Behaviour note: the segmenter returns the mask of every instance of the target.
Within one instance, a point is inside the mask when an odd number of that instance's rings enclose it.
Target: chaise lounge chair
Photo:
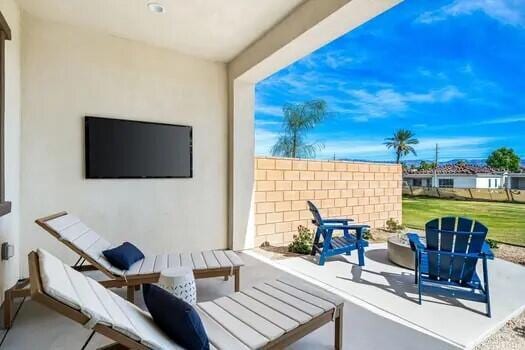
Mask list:
[[[154,283],[158,281],[160,275],[160,271],[168,267],[187,266],[193,269],[195,278],[223,277],[227,279],[233,275],[235,280],[234,285],[235,291],[239,291],[240,277],[240,268],[243,263],[239,256],[231,250],[220,250],[186,253],[177,253],[148,256],[132,265],[128,271],[121,270],[113,266],[107,261],[102,252],[113,245],[83,223],[75,216],[64,212],[62,212],[38,219],[36,223],[77,254],[79,258],[73,267],[75,270],[82,271],[99,270],[109,279],[99,282],[107,288],[116,288],[127,287],[127,299],[133,302],[134,292],[144,283]],[[27,281],[5,292],[4,313],[4,322],[6,329],[11,327],[13,313],[13,298],[29,295],[29,289],[25,288]],[[83,265],[87,261],[90,265]]]
[[[195,278],[224,277],[235,275],[235,291],[239,290],[240,267],[243,263],[236,253],[230,250],[221,250],[186,253],[165,254],[153,256],[148,256],[132,265],[128,270],[121,270],[113,266],[107,261],[102,252],[113,245],[100,236],[74,216],[65,212],[38,219],[35,222],[81,257],[75,266],[82,271],[96,269],[105,274],[110,279],[101,283],[107,287],[128,287],[128,300],[132,301],[134,288],[144,283],[156,283],[160,275],[160,271],[168,267],[187,266],[193,269]],[[82,266],[83,260],[88,262],[92,265]]]
[[[342,316],[343,300],[319,288],[295,279],[281,279],[266,283],[209,302],[197,303],[196,309],[200,316],[210,341],[210,348],[230,350],[241,349],[281,349],[335,319],[335,348],[340,349],[342,345]],[[104,287],[92,279],[71,268],[49,253],[40,249],[29,254],[30,286],[32,299],[67,317],[89,329],[110,338],[114,343],[101,349],[182,349],[157,328],[149,314]]]

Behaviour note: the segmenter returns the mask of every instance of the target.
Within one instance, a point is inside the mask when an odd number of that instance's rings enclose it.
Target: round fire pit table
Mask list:
[[[399,266],[414,270],[415,259],[415,255],[410,246],[408,239],[404,236],[392,236],[388,238],[387,242],[388,256],[389,260]],[[421,239],[424,241],[424,238]]]

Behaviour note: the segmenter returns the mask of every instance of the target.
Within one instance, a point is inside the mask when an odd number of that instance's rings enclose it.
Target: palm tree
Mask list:
[[[411,131],[406,129],[398,129],[391,138],[386,138],[384,143],[388,149],[394,149],[396,156],[396,163],[399,164],[402,156],[406,156],[410,153],[417,155],[416,150],[410,145],[415,145],[419,143],[418,139],[414,138],[415,134]]]
[[[326,102],[322,100],[313,100],[298,104],[286,104],[283,108],[284,119],[283,122],[283,133],[274,145],[271,150],[272,155],[277,156],[281,156],[295,158],[311,158],[315,157],[316,151],[323,148],[323,144],[313,143],[310,144],[305,141],[305,135],[307,131],[312,129],[326,117]]]

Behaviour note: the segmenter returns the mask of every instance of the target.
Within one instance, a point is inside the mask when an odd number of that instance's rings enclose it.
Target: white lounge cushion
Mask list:
[[[167,337],[155,324],[150,315],[131,303],[107,289],[92,279],[74,270],[49,253],[42,249],[37,250],[38,255],[43,289],[45,293],[59,301],[80,311],[90,319],[85,326],[91,328],[98,324],[106,325],[153,349],[177,350],[182,348]]]
[[[68,275],[65,270],[64,264],[58,259],[43,249],[38,249],[38,253],[40,269],[40,276],[44,292],[50,296],[77,310],[81,310],[81,303],[80,299],[72,285]]]

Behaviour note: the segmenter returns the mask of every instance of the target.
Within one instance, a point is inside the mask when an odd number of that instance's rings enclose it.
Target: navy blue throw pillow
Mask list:
[[[132,264],[144,258],[144,254],[134,245],[128,242],[124,242],[123,244],[117,247],[103,251],[103,253],[107,260],[114,266],[122,270],[128,270]]]
[[[209,350],[209,341],[207,335],[197,311],[189,304],[161,288],[155,285],[147,284],[143,284],[143,295],[145,303],[156,325],[171,339],[179,345],[189,350]]]

